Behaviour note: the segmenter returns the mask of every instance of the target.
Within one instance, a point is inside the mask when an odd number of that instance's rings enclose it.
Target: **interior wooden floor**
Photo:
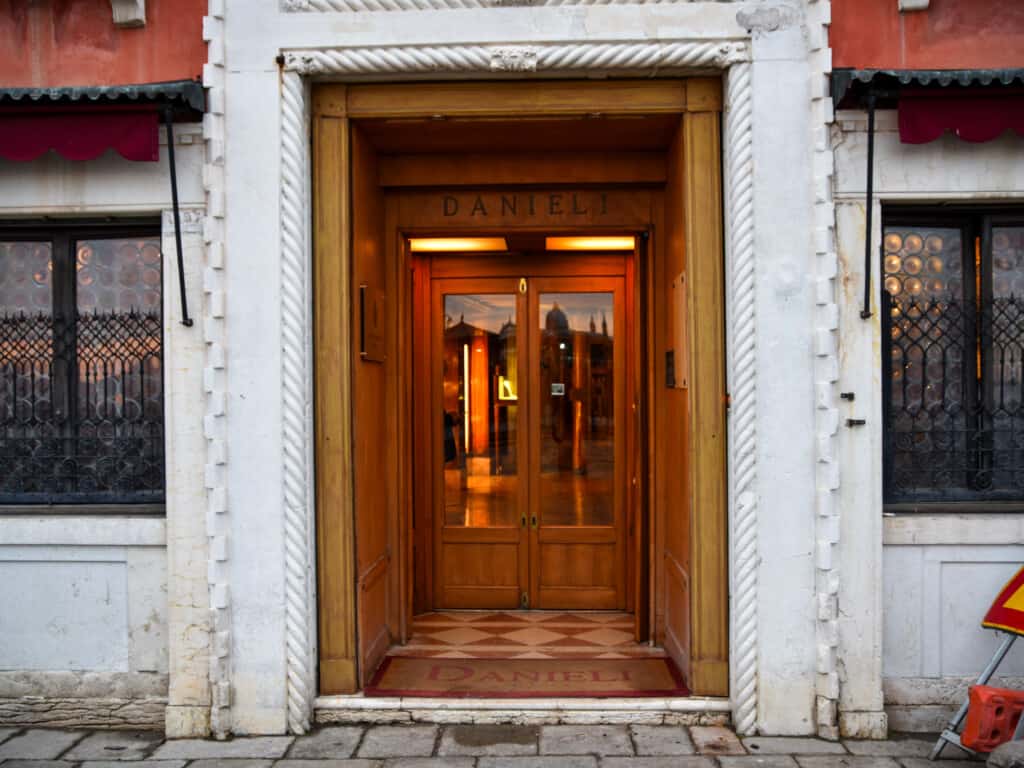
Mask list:
[[[665,656],[664,650],[634,641],[634,616],[620,612],[504,611],[445,611],[422,614],[414,618],[409,643],[391,648],[388,655],[399,656],[443,658],[593,658],[606,659]]]

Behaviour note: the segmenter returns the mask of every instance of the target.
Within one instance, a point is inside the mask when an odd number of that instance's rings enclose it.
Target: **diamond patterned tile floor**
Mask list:
[[[665,651],[634,642],[634,620],[631,614],[615,612],[500,611],[445,611],[423,614],[414,618],[409,643],[403,646],[395,646],[388,653],[394,656],[447,658],[608,658],[662,657]]]

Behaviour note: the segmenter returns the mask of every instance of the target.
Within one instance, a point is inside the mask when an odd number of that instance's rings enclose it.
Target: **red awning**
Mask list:
[[[937,140],[947,129],[966,142],[984,142],[992,140],[1011,129],[1024,137],[1024,95],[915,95],[900,95],[898,106],[899,137],[902,143],[921,144]]]
[[[158,141],[159,118],[155,110],[114,110],[97,111],[25,111],[0,113],[0,157],[13,161],[31,161],[52,149],[69,160],[89,160],[98,157],[111,147],[126,159],[134,161],[157,161],[159,156]]]

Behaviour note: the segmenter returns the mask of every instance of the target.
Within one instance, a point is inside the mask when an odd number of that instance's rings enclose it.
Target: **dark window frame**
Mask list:
[[[961,263],[963,268],[965,307],[977,293],[973,252],[976,238],[980,240],[981,308],[992,306],[992,229],[1002,226],[1024,227],[1024,205],[1017,203],[937,203],[885,204],[882,211],[882,237],[890,227],[950,228],[959,230],[961,235]],[[883,284],[881,288],[881,333],[884,351],[881,356],[882,390],[883,505],[886,513],[1007,513],[1024,511],[1024,487],[987,494],[974,491],[949,493],[946,498],[899,498],[893,494],[893,452],[889,423],[892,405],[891,376],[891,298]],[[966,359],[975,359],[979,348],[975,341],[981,339],[981,370],[986,372],[991,346],[991,320],[986,318],[980,331],[977,320],[984,317],[975,305],[974,322],[968,324],[972,332],[964,335]],[[965,398],[969,395],[977,399],[977,377],[965,376]],[[990,386],[981,380],[982,397],[990,396]],[[977,419],[972,428],[978,434],[985,432]],[[885,262],[885,247],[879,246],[879,262]],[[879,263],[880,282],[885,278],[884,263]],[[978,472],[988,468],[979,464]]]
[[[76,265],[78,241],[94,239],[152,239],[160,243],[162,239],[162,222],[160,216],[139,216],[99,218],[59,218],[25,219],[0,222],[0,242],[50,242],[53,265],[52,311],[55,345],[66,317],[76,318],[61,341],[63,346],[75,346],[78,321]],[[105,491],[85,493],[20,493],[0,492],[0,514],[140,515],[161,516],[165,514],[166,488],[166,390],[167,378],[164,324],[164,264],[161,256],[160,312],[161,406],[160,416],[163,460],[162,487],[158,493],[116,494]],[[56,385],[63,390],[76,389],[76,365],[69,368],[65,381]],[[69,419],[77,418],[78,398],[76,393],[67,392]]]

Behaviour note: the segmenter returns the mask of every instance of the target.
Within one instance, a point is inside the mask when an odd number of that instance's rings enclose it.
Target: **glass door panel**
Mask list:
[[[615,489],[614,351],[614,294],[610,292],[594,293],[542,293],[539,298],[540,358],[540,520],[543,525],[570,526],[609,526],[614,524]]]
[[[519,525],[519,489],[517,436],[518,414],[518,355],[515,294],[445,294],[444,311],[442,403],[444,424],[442,452],[444,457],[444,526],[489,527],[511,527]]]
[[[442,608],[519,608],[528,576],[527,495],[523,478],[525,446],[520,392],[524,363],[520,350],[518,325],[526,300],[517,291],[517,281],[502,279],[451,279],[433,281],[434,311],[432,315],[435,438],[433,444],[435,475],[435,606]]]
[[[625,483],[624,476],[626,383],[623,279],[614,277],[561,277],[530,280],[529,374],[531,470],[530,475],[531,521],[530,570],[532,607],[546,609],[620,609],[625,607]]]

